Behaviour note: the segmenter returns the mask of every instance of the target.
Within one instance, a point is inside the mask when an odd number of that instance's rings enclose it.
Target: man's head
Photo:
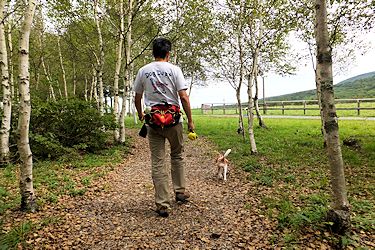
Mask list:
[[[172,47],[171,43],[168,39],[162,38],[156,38],[153,42],[153,55],[155,58],[166,59],[170,52]]]

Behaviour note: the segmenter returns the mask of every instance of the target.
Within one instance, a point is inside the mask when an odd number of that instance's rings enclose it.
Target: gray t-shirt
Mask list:
[[[145,101],[145,106],[153,106],[159,104],[164,104],[166,103],[180,106],[179,105],[179,100],[178,91],[182,90],[186,90],[188,88],[187,83],[184,78],[183,74],[180,68],[168,62],[159,62],[155,61],[157,62],[152,62],[146,65],[139,70],[135,79],[133,89],[136,93],[140,94],[144,93]]]

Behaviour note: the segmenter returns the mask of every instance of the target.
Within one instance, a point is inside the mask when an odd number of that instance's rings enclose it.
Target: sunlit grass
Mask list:
[[[324,226],[324,216],[330,202],[330,177],[328,161],[320,128],[320,120],[292,119],[264,119],[268,129],[263,129],[255,126],[254,131],[257,144],[258,155],[251,155],[249,140],[246,134],[245,142],[237,133],[238,117],[195,115],[196,132],[200,135],[206,137],[217,145],[217,149],[221,151],[231,148],[232,152],[229,156],[232,163],[250,173],[251,180],[269,190],[270,196],[264,195],[263,205],[267,207],[265,214],[278,222],[279,226],[289,228],[297,233],[299,228],[307,226]],[[342,145],[342,153],[345,166],[348,194],[352,207],[353,224],[356,230],[365,230],[374,231],[375,213],[367,207],[375,207],[375,139],[375,121],[355,121],[343,120],[339,122],[340,142],[347,138],[355,138],[359,143],[361,148],[354,148]],[[290,197],[295,197],[291,201]]]

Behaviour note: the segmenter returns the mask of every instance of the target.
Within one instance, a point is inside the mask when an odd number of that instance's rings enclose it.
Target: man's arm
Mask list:
[[[135,96],[135,105],[138,115],[139,120],[143,122],[144,116],[142,109],[142,105],[141,101],[143,96],[143,94],[136,93]]]
[[[194,131],[195,127],[194,123],[193,122],[190,103],[189,97],[186,92],[186,90],[181,90],[179,91],[178,92],[179,96],[181,100],[182,105],[187,117],[188,121],[188,127],[189,131]]]

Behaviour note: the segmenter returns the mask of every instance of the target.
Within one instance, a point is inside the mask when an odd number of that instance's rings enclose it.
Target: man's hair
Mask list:
[[[172,46],[170,41],[168,39],[164,38],[156,38],[153,42],[153,56],[156,58],[166,58],[167,53],[171,51]]]

